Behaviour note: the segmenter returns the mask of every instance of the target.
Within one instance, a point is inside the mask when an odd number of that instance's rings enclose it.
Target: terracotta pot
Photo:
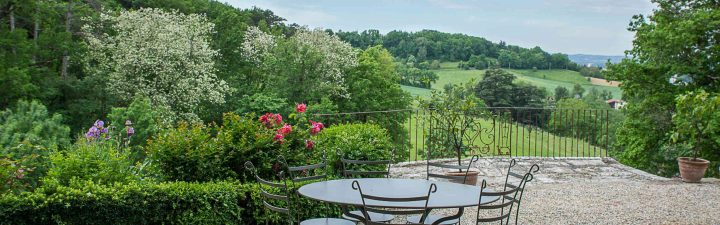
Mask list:
[[[700,181],[704,176],[705,172],[709,165],[709,161],[704,159],[698,158],[694,159],[690,157],[679,157],[677,159],[679,167],[681,177],[684,182],[693,183],[701,182]]]
[[[479,171],[474,170],[470,170],[467,174],[467,178],[465,180],[464,184],[471,185],[476,185],[479,172]],[[457,179],[453,179],[449,181],[456,183],[462,183],[459,181],[463,179],[461,178],[464,177],[466,173],[464,172],[446,172],[445,175],[449,176],[460,177]]]

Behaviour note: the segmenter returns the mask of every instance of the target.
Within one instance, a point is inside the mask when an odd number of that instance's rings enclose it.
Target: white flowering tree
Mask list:
[[[350,98],[345,78],[349,70],[357,66],[357,51],[353,49],[351,45],[320,29],[311,30],[305,29],[299,29],[292,37],[285,39],[272,36],[255,27],[250,27],[246,33],[242,49],[244,58],[255,66],[250,73],[259,90],[276,92],[291,102],[300,102],[318,100],[323,97],[340,98]]]
[[[86,68],[93,76],[105,76],[108,80],[107,91],[122,101],[128,102],[137,94],[149,97],[154,105],[165,109],[164,119],[171,122],[180,119],[198,119],[195,114],[202,103],[222,104],[230,89],[227,84],[216,77],[215,60],[219,55],[217,50],[211,48],[210,43],[214,25],[203,16],[195,14],[186,15],[175,11],[164,11],[160,9],[145,8],[134,11],[123,11],[117,14],[102,14],[100,22],[90,23],[82,28],[89,50],[85,58]]]

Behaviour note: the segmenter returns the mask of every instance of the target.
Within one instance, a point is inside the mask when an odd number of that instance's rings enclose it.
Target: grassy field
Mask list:
[[[571,90],[575,84],[579,84],[588,92],[591,88],[595,88],[601,91],[606,90],[612,93],[613,98],[620,98],[622,94],[621,88],[615,87],[594,85],[584,77],[575,71],[565,70],[539,70],[535,71],[527,70],[513,70],[506,70],[517,76],[516,82],[525,82],[540,87],[546,88],[549,94],[552,94],[557,86],[563,86]],[[463,70],[457,67],[457,62],[443,62],[440,69],[433,70],[438,74],[439,78],[435,84],[431,87],[436,90],[441,90],[447,84],[461,84],[466,83],[474,79],[476,82],[482,79],[485,70]],[[406,86],[401,87],[410,93],[414,96],[427,97],[431,94],[429,89]]]
[[[492,121],[484,120],[480,122],[482,127],[493,128],[493,141],[486,139],[485,142],[491,142],[496,144],[490,145],[490,155],[497,155],[498,147],[502,146],[503,151],[511,150],[513,156],[573,157],[578,156],[605,156],[605,150],[598,146],[591,145],[582,138],[562,137],[539,130],[529,126],[525,126],[515,123],[502,123],[498,122],[493,125]],[[617,87],[594,85],[584,77],[577,72],[568,70],[540,70],[536,71],[526,70],[506,70],[517,76],[516,82],[526,82],[533,85],[546,88],[549,94],[553,94],[554,90],[557,86],[563,86],[571,90],[576,83],[582,85],[586,92],[593,88],[610,91],[614,98],[621,98],[622,91]],[[472,80],[476,82],[482,79],[485,70],[464,70],[457,68],[457,62],[446,62],[441,64],[441,68],[434,71],[438,74],[439,78],[432,88],[441,91],[446,84],[463,84]],[[426,149],[424,142],[426,133],[422,129],[422,124],[427,121],[423,118],[414,117],[404,125],[410,130],[411,147],[409,160],[422,160],[422,155],[415,152]],[[413,96],[423,98],[429,97],[431,93],[430,89],[407,86],[402,86],[403,90],[407,91]],[[477,140],[474,144],[478,146],[484,146],[481,140]],[[499,135],[503,132],[507,135]]]
[[[506,152],[509,150],[513,156],[546,157],[600,157],[606,155],[605,149],[601,146],[596,146],[589,144],[584,136],[574,137],[561,137],[535,128],[531,126],[527,126],[517,123],[495,121],[495,123],[491,120],[482,120],[478,122],[482,128],[486,128],[488,132],[481,134],[482,139],[475,139],[474,146],[487,146],[489,149],[489,153],[473,152],[464,153],[468,155],[478,154],[482,156],[492,156],[499,155],[498,151]],[[427,132],[427,124],[422,124],[427,122],[427,118],[421,116],[414,116],[405,124],[406,128],[410,130],[410,138],[411,142],[410,155],[406,160],[414,161],[424,159],[423,155],[415,151],[426,151],[427,147],[425,144]]]

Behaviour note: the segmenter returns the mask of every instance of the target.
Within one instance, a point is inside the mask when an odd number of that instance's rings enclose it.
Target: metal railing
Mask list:
[[[472,155],[505,157],[588,158],[607,157],[607,150],[610,145],[609,126],[610,109],[567,109],[545,108],[494,108],[488,107],[472,113],[430,109],[414,109],[324,114],[314,114],[313,118],[330,126],[343,123],[361,122],[366,123],[375,123],[388,130],[391,138],[395,145],[396,156],[405,155],[404,161],[411,161],[440,158],[455,158],[458,150],[464,157]]]

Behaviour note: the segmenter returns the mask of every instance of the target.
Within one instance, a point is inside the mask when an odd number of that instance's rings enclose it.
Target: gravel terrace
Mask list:
[[[720,180],[707,178],[698,184],[684,183],[678,179],[671,179],[655,176],[618,163],[611,158],[601,159],[518,159],[520,171],[526,171],[534,162],[540,166],[540,170],[536,175],[534,180],[527,185],[527,190],[524,195],[518,223],[523,224],[720,224]],[[473,166],[480,171],[478,186],[482,179],[486,179],[491,187],[499,188],[503,185],[509,159],[505,158],[482,158]],[[391,171],[391,176],[399,178],[425,179],[425,161],[395,164]],[[460,224],[473,224],[477,208],[467,208]],[[433,213],[450,213],[449,209]]]

